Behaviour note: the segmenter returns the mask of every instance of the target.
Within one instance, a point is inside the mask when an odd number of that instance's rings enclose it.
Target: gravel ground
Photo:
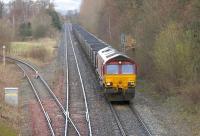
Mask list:
[[[136,95],[135,99],[133,103],[133,106],[135,106],[135,108],[140,114],[142,118],[145,122],[151,131],[153,135],[164,136],[176,136],[180,135],[176,132],[176,129],[171,126],[166,126],[166,121],[165,119],[167,115],[168,111],[169,110],[164,107],[162,107],[158,104],[154,103],[151,99],[152,98],[147,98],[149,97],[144,95],[144,94],[137,92]]]
[[[31,118],[30,126],[32,130],[32,134],[30,135],[37,136],[46,136],[50,135],[49,131],[48,130],[48,126],[46,122],[46,120],[37,101],[36,100],[33,100],[29,101],[29,114]]]
[[[128,105],[122,105],[117,104],[113,105],[113,107],[117,113],[122,124],[124,128],[127,135],[136,136],[144,136],[146,135],[145,132],[142,127],[140,123],[137,119],[133,112],[131,110]]]
[[[27,136],[31,136],[32,134],[31,121],[30,113],[29,112],[29,108],[30,100],[36,99],[35,98],[34,94],[33,94],[30,86],[26,80],[24,79],[19,89],[19,94],[20,98],[19,99],[20,103],[20,107],[22,107],[21,114],[22,118],[21,121],[20,125],[21,123],[21,132],[20,132],[22,136],[26,135]]]

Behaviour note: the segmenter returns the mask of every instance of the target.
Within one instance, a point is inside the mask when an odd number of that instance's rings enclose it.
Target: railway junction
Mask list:
[[[10,57],[6,57],[6,61],[10,63],[15,63],[28,82],[31,95],[25,97],[28,99],[34,99],[35,105],[37,106],[32,106],[32,118],[39,118],[34,122],[32,122],[31,135],[36,135],[69,136],[73,135],[84,136],[109,136],[113,135],[120,136],[130,136],[128,135],[143,136],[164,135],[167,133],[155,121],[151,122],[140,113],[135,106],[134,99],[128,102],[112,102],[105,98],[102,88],[99,84],[99,81],[91,63],[73,32],[72,28],[72,24],[66,22],[63,26],[62,34],[60,39],[57,60],[57,66],[63,70],[63,75],[61,91],[61,95],[57,95],[52,85],[49,85],[49,81],[45,80],[46,75],[36,66],[26,61],[19,59]],[[27,131],[22,130],[22,134]],[[40,124],[42,126],[36,126]]]

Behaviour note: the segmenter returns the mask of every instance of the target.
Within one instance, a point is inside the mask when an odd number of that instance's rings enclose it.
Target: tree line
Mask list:
[[[35,39],[44,37],[48,36],[49,37],[54,37],[54,36],[61,28],[61,24],[59,14],[55,11],[53,3],[52,2],[51,4],[49,0],[39,0],[35,1],[29,0],[14,0],[7,3],[0,1],[0,44],[3,45],[3,44],[7,45],[11,42],[9,41],[18,40]]]
[[[124,33],[127,35],[131,35],[136,42],[136,46],[134,50],[131,49],[126,52],[135,59],[138,64],[139,74],[140,78],[152,83],[155,90],[159,93],[166,96],[177,95],[181,95],[194,103],[200,102],[200,24],[200,0],[94,0],[83,0],[80,11],[79,22],[91,31],[103,39],[117,48],[119,48],[120,42],[120,33]]]

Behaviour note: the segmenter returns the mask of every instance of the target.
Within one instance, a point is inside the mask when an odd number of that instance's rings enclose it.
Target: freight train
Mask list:
[[[99,82],[105,94],[109,101],[129,101],[135,97],[136,77],[137,77],[136,72],[137,69],[136,64],[133,60],[126,55],[118,51],[89,32],[79,25],[75,24],[72,25],[72,30],[74,34],[75,37],[79,43],[89,59],[95,70],[99,79]]]

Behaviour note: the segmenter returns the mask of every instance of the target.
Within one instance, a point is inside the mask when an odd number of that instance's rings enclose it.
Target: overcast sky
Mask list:
[[[81,0],[54,0],[56,10],[63,13],[64,11],[64,13],[68,10],[73,10],[77,9],[78,10],[80,6],[81,2]]]
[[[69,10],[74,10],[77,9],[78,11],[81,3],[81,0],[52,0],[50,1],[54,1],[55,6],[56,10],[62,13],[65,13]],[[12,1],[10,0],[2,0],[5,2]]]

